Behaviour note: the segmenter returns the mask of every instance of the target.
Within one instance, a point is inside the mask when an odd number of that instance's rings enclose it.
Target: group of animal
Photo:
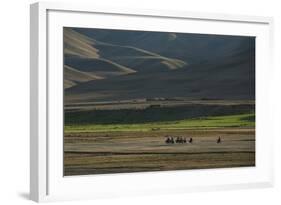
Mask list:
[[[178,144],[191,143],[193,143],[193,138],[191,137],[187,140],[186,138],[180,137],[175,137],[175,140],[174,137],[170,136],[166,136],[166,138],[165,143],[168,144],[176,144],[174,143]],[[221,137],[218,137],[216,141],[217,144],[218,142],[218,144],[222,142]]]

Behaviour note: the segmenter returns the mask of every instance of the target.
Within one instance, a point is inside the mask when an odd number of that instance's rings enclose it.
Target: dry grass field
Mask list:
[[[252,128],[212,128],[214,129],[168,130],[161,130],[145,132],[140,131],[138,132],[95,132],[71,133],[65,134],[64,143],[64,176],[75,175],[99,174],[129,172],[152,171],[195,169],[229,167],[234,167],[255,166],[255,130]],[[165,143],[167,135],[176,137],[181,136],[187,139],[193,138],[192,143],[176,144],[169,144]],[[221,139],[221,143],[216,143],[219,136]]]

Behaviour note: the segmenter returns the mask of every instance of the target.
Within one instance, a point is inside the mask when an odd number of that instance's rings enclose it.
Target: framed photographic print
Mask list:
[[[176,11],[162,11],[116,8],[98,8],[92,5],[53,3],[36,3],[31,6],[31,192],[31,200],[44,201],[107,197],[157,193],[167,193],[221,189],[260,187],[271,186],[273,181],[272,147],[273,141],[270,129],[271,113],[266,111],[269,104],[267,93],[270,88],[272,39],[272,19],[268,17],[260,17]]]

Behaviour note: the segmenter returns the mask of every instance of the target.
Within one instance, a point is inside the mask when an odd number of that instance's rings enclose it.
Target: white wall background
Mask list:
[[[33,204],[28,200],[29,184],[29,4],[36,1],[24,0],[8,0],[1,1],[0,12],[0,104],[0,204]],[[170,10],[180,10],[237,14],[269,16],[273,16],[275,21],[275,29],[274,33],[275,37],[275,71],[274,87],[271,93],[275,120],[272,124],[275,132],[275,187],[266,189],[257,189],[183,194],[159,196],[150,196],[112,199],[104,200],[64,202],[64,204],[120,204],[124,205],[139,204],[160,204],[164,205],[177,204],[214,204],[218,205],[223,204],[233,205],[242,204],[268,204],[272,205],[281,203],[281,163],[280,159],[281,153],[281,128],[281,110],[279,105],[281,105],[281,63],[280,59],[281,45],[281,7],[278,0],[176,0],[101,0],[103,1],[91,0],[92,3],[96,2],[100,5],[113,7],[118,6]],[[83,0],[79,0],[82,4]]]

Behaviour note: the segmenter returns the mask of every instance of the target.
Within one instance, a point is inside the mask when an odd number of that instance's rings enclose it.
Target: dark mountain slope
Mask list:
[[[81,35],[85,35],[88,43],[97,50],[98,57],[90,58],[66,54],[65,57],[65,63],[84,72],[93,73],[104,78],[101,80],[94,80],[80,83],[72,87],[65,90],[66,99],[66,103],[97,101],[125,100],[147,98],[164,98],[183,97],[191,99],[255,99],[255,39],[251,37],[207,35],[175,33],[121,31],[92,29],[73,29]]]
[[[254,38],[247,38],[240,36],[215,35],[197,34],[179,33],[157,32],[136,31],[120,30],[92,29],[77,28],[73,29],[91,38],[104,42],[128,46],[133,46],[138,48],[147,50],[172,58],[176,58],[187,62],[191,65],[209,61],[215,58],[219,58],[222,59],[235,52],[247,49],[252,49],[255,44]]]
[[[183,97],[193,99],[255,99],[255,82],[253,70],[246,69],[251,65],[247,64],[231,63],[214,67],[210,66],[194,67],[190,69],[169,71],[168,72],[154,73],[149,75],[138,73],[106,79],[99,81],[92,81],[85,83],[79,85],[66,90],[66,101],[70,103],[74,102],[95,101],[127,100],[131,99],[152,98],[158,97],[163,98]]]

